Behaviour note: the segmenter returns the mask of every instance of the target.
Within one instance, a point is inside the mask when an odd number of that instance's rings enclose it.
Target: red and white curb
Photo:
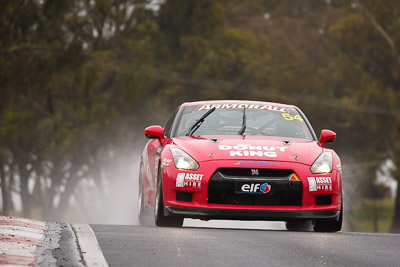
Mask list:
[[[54,231],[55,223],[48,223],[36,220],[21,218],[0,216],[0,266],[57,266],[56,260],[52,255],[51,251],[60,247],[59,238],[55,238]],[[94,233],[90,226],[86,224],[72,224],[71,226],[76,238],[76,246],[78,253],[81,257],[81,261],[84,266],[98,266],[107,267],[108,265],[101,251]],[[77,253],[76,248],[74,251],[70,253]]]
[[[0,216],[0,266],[36,266],[35,262],[36,258],[34,253],[37,247],[41,246],[46,226],[44,222],[36,220],[31,220],[20,218],[8,217]]]

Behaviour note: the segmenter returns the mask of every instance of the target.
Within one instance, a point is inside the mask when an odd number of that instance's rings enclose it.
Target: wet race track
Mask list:
[[[230,229],[201,227],[166,228],[141,226],[91,225],[96,235],[97,239],[109,266],[400,266],[400,235],[340,232],[336,233],[294,232],[283,230]]]

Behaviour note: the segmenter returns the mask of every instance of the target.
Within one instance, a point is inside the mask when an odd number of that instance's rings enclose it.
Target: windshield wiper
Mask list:
[[[191,136],[201,125],[204,121],[206,117],[210,115],[210,114],[216,110],[216,107],[214,107],[207,112],[191,126],[189,130],[186,135],[187,136]]]
[[[238,135],[243,135],[246,129],[246,119],[245,110],[245,106],[243,106],[243,113],[242,126],[238,133]]]

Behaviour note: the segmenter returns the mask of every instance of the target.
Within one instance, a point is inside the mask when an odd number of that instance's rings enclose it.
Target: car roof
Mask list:
[[[259,101],[247,100],[206,100],[208,101],[204,101],[186,102],[181,105],[182,106],[191,106],[198,105],[217,104],[225,104],[229,103],[234,104],[248,104],[267,105],[271,105],[283,107],[288,108],[294,108],[298,109],[296,106],[292,105],[270,102]]]

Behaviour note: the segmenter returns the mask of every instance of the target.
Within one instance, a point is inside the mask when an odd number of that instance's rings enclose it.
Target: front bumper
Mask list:
[[[226,160],[222,161],[215,161],[203,162],[197,171],[191,171],[177,170],[173,165],[163,168],[163,197],[166,215],[179,216],[190,218],[214,219],[273,220],[302,219],[329,219],[336,218],[341,206],[341,180],[340,173],[335,170],[331,174],[323,175],[314,175],[310,173],[309,166],[303,164],[290,162],[279,162],[279,165],[267,166],[259,166],[259,176],[243,175],[239,172],[245,170],[249,172],[250,168],[237,167],[235,160]],[[245,181],[251,184],[261,184],[267,182],[272,185],[270,194],[260,195],[254,194],[236,194],[237,189],[236,184],[240,184]],[[331,190],[322,190],[312,191],[308,180],[309,176],[322,177],[329,177],[332,181]],[[280,171],[293,170],[302,181],[294,181],[291,185],[279,175],[263,177],[264,169]],[[177,176],[192,174],[201,175],[201,179],[195,180],[195,186],[190,185],[177,187]],[[225,177],[216,176],[221,168],[229,168],[234,171],[232,175],[223,173]],[[214,187],[214,191],[209,190]]]
[[[181,216],[187,218],[210,220],[208,219],[225,219],[229,220],[233,219],[240,220],[257,220],[280,221],[285,221],[293,219],[323,219],[338,220],[341,211],[287,211],[265,210],[252,210],[230,209],[214,209],[192,208],[165,206],[164,209],[164,214],[171,216]]]

